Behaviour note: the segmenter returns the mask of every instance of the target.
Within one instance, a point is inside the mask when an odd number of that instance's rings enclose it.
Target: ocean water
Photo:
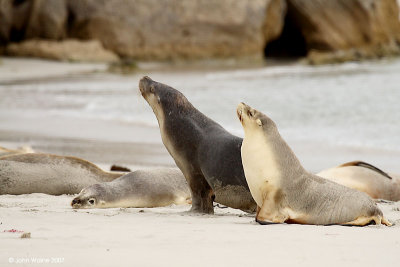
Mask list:
[[[201,111],[236,135],[243,136],[242,128],[236,116],[236,105],[242,101],[270,116],[276,123],[283,137],[289,141],[324,143],[349,146],[400,151],[400,60],[381,61],[322,66],[293,65],[231,70],[202,70],[141,72],[131,76],[120,76],[108,74],[98,74],[73,79],[5,85],[0,85],[0,114],[18,114],[27,118],[37,119],[47,117],[83,119],[89,120],[118,121],[130,124],[152,126],[157,127],[157,121],[150,108],[138,92],[138,81],[142,75],[148,75],[155,80],[165,83],[181,91]]]

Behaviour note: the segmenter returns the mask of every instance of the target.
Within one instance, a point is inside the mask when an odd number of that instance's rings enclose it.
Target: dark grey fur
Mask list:
[[[247,211],[255,211],[256,205],[251,195],[245,178],[241,160],[241,150],[242,139],[231,134],[218,124],[204,115],[191,104],[182,93],[172,87],[154,81],[147,77],[143,77],[138,84],[142,95],[153,109],[159,123],[164,144],[187,180],[192,194],[192,211],[207,213],[213,213],[213,199],[215,194],[215,201],[227,206]],[[157,107],[161,109],[164,121],[163,124],[156,111]],[[157,103],[150,103],[149,98],[151,94],[157,98]]]

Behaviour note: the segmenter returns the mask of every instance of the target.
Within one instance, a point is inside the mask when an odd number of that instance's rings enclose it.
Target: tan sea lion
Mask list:
[[[25,154],[6,156],[0,157],[0,194],[18,194],[41,193],[54,195],[69,194],[78,194],[83,188],[96,183],[111,181],[123,175],[125,173],[109,172],[105,172],[94,164],[80,158],[38,153]]]
[[[400,179],[392,174],[388,174],[380,169],[370,164],[360,161],[354,161],[352,162],[345,163],[339,166],[321,171],[317,175],[348,187],[364,192],[374,199],[383,199],[393,201],[400,201]]]
[[[186,204],[191,203],[191,194],[185,178],[180,170],[176,168],[159,168],[161,169],[141,170],[135,171],[120,177],[111,182],[96,184],[90,186],[83,189],[77,197],[72,200],[71,206],[76,209],[83,208],[130,208],[159,207],[174,204]]]
[[[245,136],[241,150],[244,172],[251,192],[258,206],[256,221],[261,224],[276,223],[294,223],[324,225],[336,224],[365,226],[373,221],[378,224],[392,225],[383,216],[382,212],[371,198],[366,194],[333,182],[310,173],[304,169],[293,152],[280,135],[275,124],[269,117],[241,102],[236,110],[243,127]]]
[[[13,155],[29,153],[34,153],[34,150],[29,146],[23,146],[16,149],[9,149],[4,147],[0,147],[0,157]]]

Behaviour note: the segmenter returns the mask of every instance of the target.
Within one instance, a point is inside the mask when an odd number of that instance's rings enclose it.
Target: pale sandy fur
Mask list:
[[[147,170],[139,170],[125,175],[111,182],[92,185],[83,189],[77,197],[73,200],[71,204],[73,208],[124,208],[133,207],[138,208],[167,206],[173,204],[188,204],[191,200],[190,190],[184,177],[180,170],[176,168],[158,168]]]
[[[263,199],[263,191],[267,189],[269,191],[276,191],[280,186],[280,176],[279,169],[272,150],[265,144],[266,140],[263,135],[256,131],[247,132],[247,135],[242,144],[242,152],[248,156],[242,158],[244,169],[246,177],[256,177],[260,176],[267,179],[253,179],[252,182],[248,183],[251,193],[258,206],[262,207]],[[267,170],[263,165],[253,164],[254,162],[258,162],[260,158],[264,159],[263,164],[270,167]],[[260,150],[260,147],[266,147],[267,149]]]
[[[319,172],[317,175],[348,187],[364,192],[374,199],[382,199],[394,201],[400,201],[400,179],[395,177],[397,175],[392,175],[390,179],[375,171],[364,167],[356,166],[340,166],[328,169]]]
[[[3,147],[0,146],[0,158],[6,156],[22,154],[29,153],[34,153],[34,150],[29,146],[23,146],[16,149],[10,149]]]
[[[366,221],[357,218],[368,218],[378,224],[382,223],[389,224],[383,217],[382,213],[371,198],[364,193],[346,187],[307,172],[302,166],[293,152],[280,135],[274,122],[266,116],[244,104],[239,104],[238,109],[238,116],[242,123],[245,132],[245,136],[242,148],[242,158],[246,179],[259,208],[256,219],[260,222],[273,222],[277,223],[290,222],[309,224],[347,224],[364,225]]]
[[[110,173],[104,171],[92,163],[78,158],[38,153],[31,153],[2,157],[0,160],[0,194],[18,194],[43,193],[55,195],[68,194],[74,194],[78,193],[85,187],[100,182],[111,181],[119,177],[124,174],[118,173]]]

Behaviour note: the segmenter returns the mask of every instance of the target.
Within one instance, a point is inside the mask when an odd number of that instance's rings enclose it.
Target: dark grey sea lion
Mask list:
[[[203,114],[194,107],[181,92],[167,85],[153,81],[148,77],[143,77],[139,83],[139,88],[142,95],[151,107],[157,118],[163,142],[176,164],[180,168],[189,184],[192,195],[192,212],[213,213],[213,200],[224,205],[246,211],[255,211],[256,205],[250,193],[244,174],[241,159],[240,151],[242,139],[231,134],[218,124]]]

